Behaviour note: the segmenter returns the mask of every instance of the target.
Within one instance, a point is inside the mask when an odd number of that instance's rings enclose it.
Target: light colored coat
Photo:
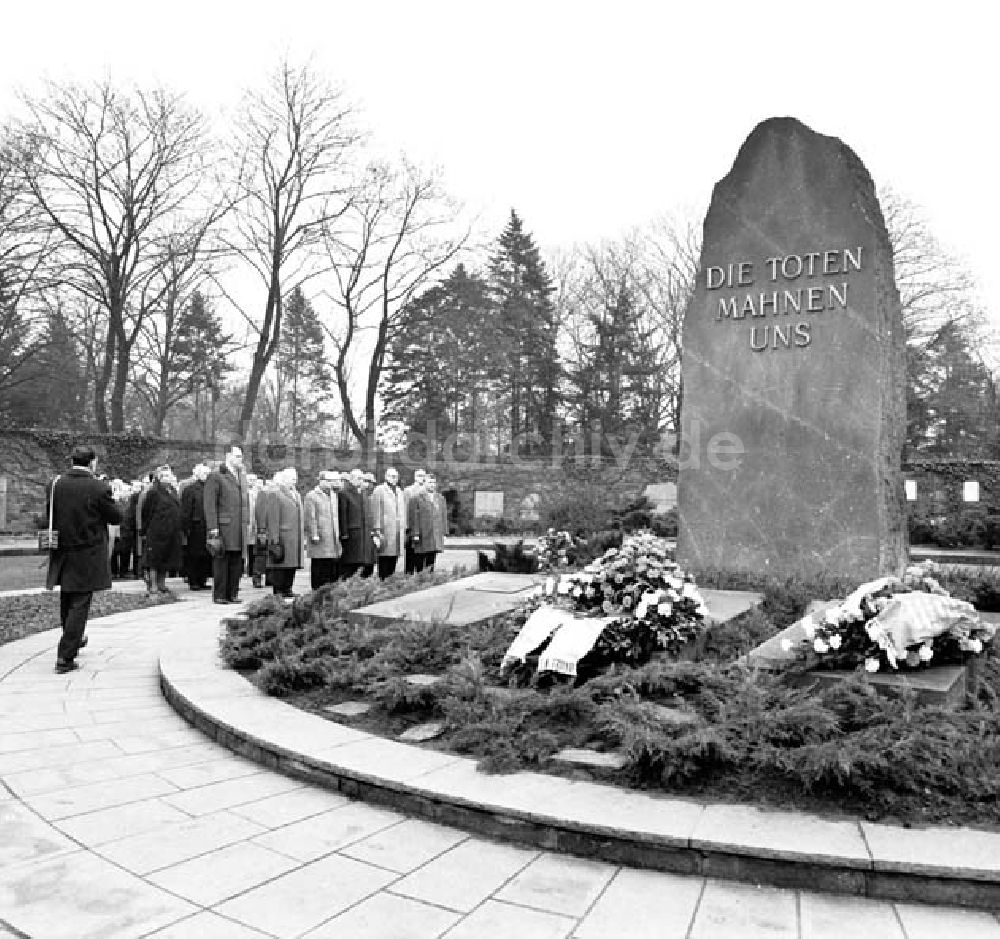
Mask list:
[[[267,564],[269,568],[290,568],[295,569],[303,567],[303,554],[304,532],[302,504],[297,491],[276,484],[268,494],[265,518],[268,543],[281,543],[284,548],[284,556],[281,562],[275,563],[268,559]]]
[[[390,486],[387,482],[374,487],[372,495],[372,527],[381,537],[381,545],[378,552],[379,556],[391,556],[396,557],[404,555],[407,523],[406,498],[403,488]]]
[[[332,491],[326,492],[317,486],[306,494],[304,500],[305,528],[307,552],[310,558],[339,558],[342,554],[338,516],[337,494]]]

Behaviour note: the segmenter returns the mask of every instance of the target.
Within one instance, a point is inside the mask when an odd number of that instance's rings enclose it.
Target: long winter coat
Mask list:
[[[238,477],[233,474],[226,465],[222,465],[218,470],[210,474],[205,483],[204,494],[204,505],[207,530],[218,529],[226,551],[243,551],[248,543],[250,527],[249,499],[246,488]]]
[[[182,564],[181,515],[181,506],[180,499],[175,489],[157,481],[150,488],[143,505],[143,515],[145,536],[144,559],[146,566],[154,569],[169,570],[179,570]]]
[[[408,526],[413,543],[414,553],[428,553],[444,550],[444,533],[447,529],[447,509],[443,498],[426,492],[422,492],[408,502]]]
[[[338,514],[338,495],[332,491],[326,492],[318,486],[308,492],[304,498],[305,530],[308,556],[312,558],[339,558],[342,553]]]
[[[303,515],[301,500],[296,490],[274,485],[267,500],[265,516],[265,529],[269,544],[280,543],[285,551],[281,562],[275,562],[268,555],[267,567],[274,569],[297,569],[303,567],[303,546],[304,538]]]
[[[204,503],[204,481],[196,479],[183,488],[181,495],[181,530],[186,539],[189,559],[195,559],[207,556],[206,542],[207,530]]]
[[[378,551],[379,556],[402,556],[405,552],[405,541],[407,524],[406,497],[402,488],[383,483],[375,487],[371,496],[372,514],[372,529],[381,535],[381,545]]]
[[[112,584],[108,545],[108,525],[120,524],[121,513],[113,498],[110,483],[95,478],[86,467],[73,467],[56,481],[53,511],[53,528],[58,532],[59,548],[50,554],[46,585],[50,589],[59,586],[66,592],[87,592],[111,588]]]
[[[370,537],[365,528],[365,511],[362,494],[351,483],[345,483],[342,490],[338,493],[338,518],[343,551],[341,559],[344,564],[365,564],[365,537]]]

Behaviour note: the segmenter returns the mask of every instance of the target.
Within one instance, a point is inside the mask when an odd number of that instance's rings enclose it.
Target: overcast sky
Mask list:
[[[514,206],[542,247],[607,238],[666,211],[703,215],[714,183],[728,171],[743,140],[758,122],[770,116],[793,115],[821,133],[838,136],[856,151],[880,186],[887,183],[923,208],[944,245],[963,258],[980,284],[992,323],[1000,329],[1000,194],[996,123],[997,60],[994,31],[982,18],[991,5],[953,0],[947,4],[838,1],[834,3],[749,3],[532,0],[297,2],[76,2],[19,3],[2,15],[4,39],[0,57],[0,110],[12,107],[14,89],[46,77],[165,83],[186,92],[208,112],[234,107],[244,87],[257,84],[285,53],[295,62],[309,58],[343,84],[379,141],[419,162],[441,165],[449,191],[478,211],[497,234]]]

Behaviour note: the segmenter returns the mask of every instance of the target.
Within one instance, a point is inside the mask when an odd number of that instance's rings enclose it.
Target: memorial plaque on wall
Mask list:
[[[705,223],[700,270],[683,326],[683,399],[679,486],[679,559],[693,570],[742,570],[787,576],[825,574],[862,578],[901,571],[907,555],[900,457],[905,428],[905,361],[904,338],[890,244],[872,180],[858,156],[838,139],[817,134],[795,119],[781,118],[762,122],[745,141],[729,174],[716,185]]]
[[[504,493],[500,491],[477,491],[474,496],[474,517],[481,518],[499,518],[503,517],[504,499]]]

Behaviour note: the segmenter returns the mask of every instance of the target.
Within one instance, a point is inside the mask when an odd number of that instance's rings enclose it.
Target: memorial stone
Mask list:
[[[744,142],[729,174],[716,185],[705,222],[700,269],[683,325],[683,399],[679,486],[679,560],[690,570],[756,571],[780,576],[830,574],[859,579],[903,571],[907,550],[900,457],[905,427],[905,346],[890,244],[872,180],[858,156],[839,139],[818,134],[791,117],[761,122]]]

